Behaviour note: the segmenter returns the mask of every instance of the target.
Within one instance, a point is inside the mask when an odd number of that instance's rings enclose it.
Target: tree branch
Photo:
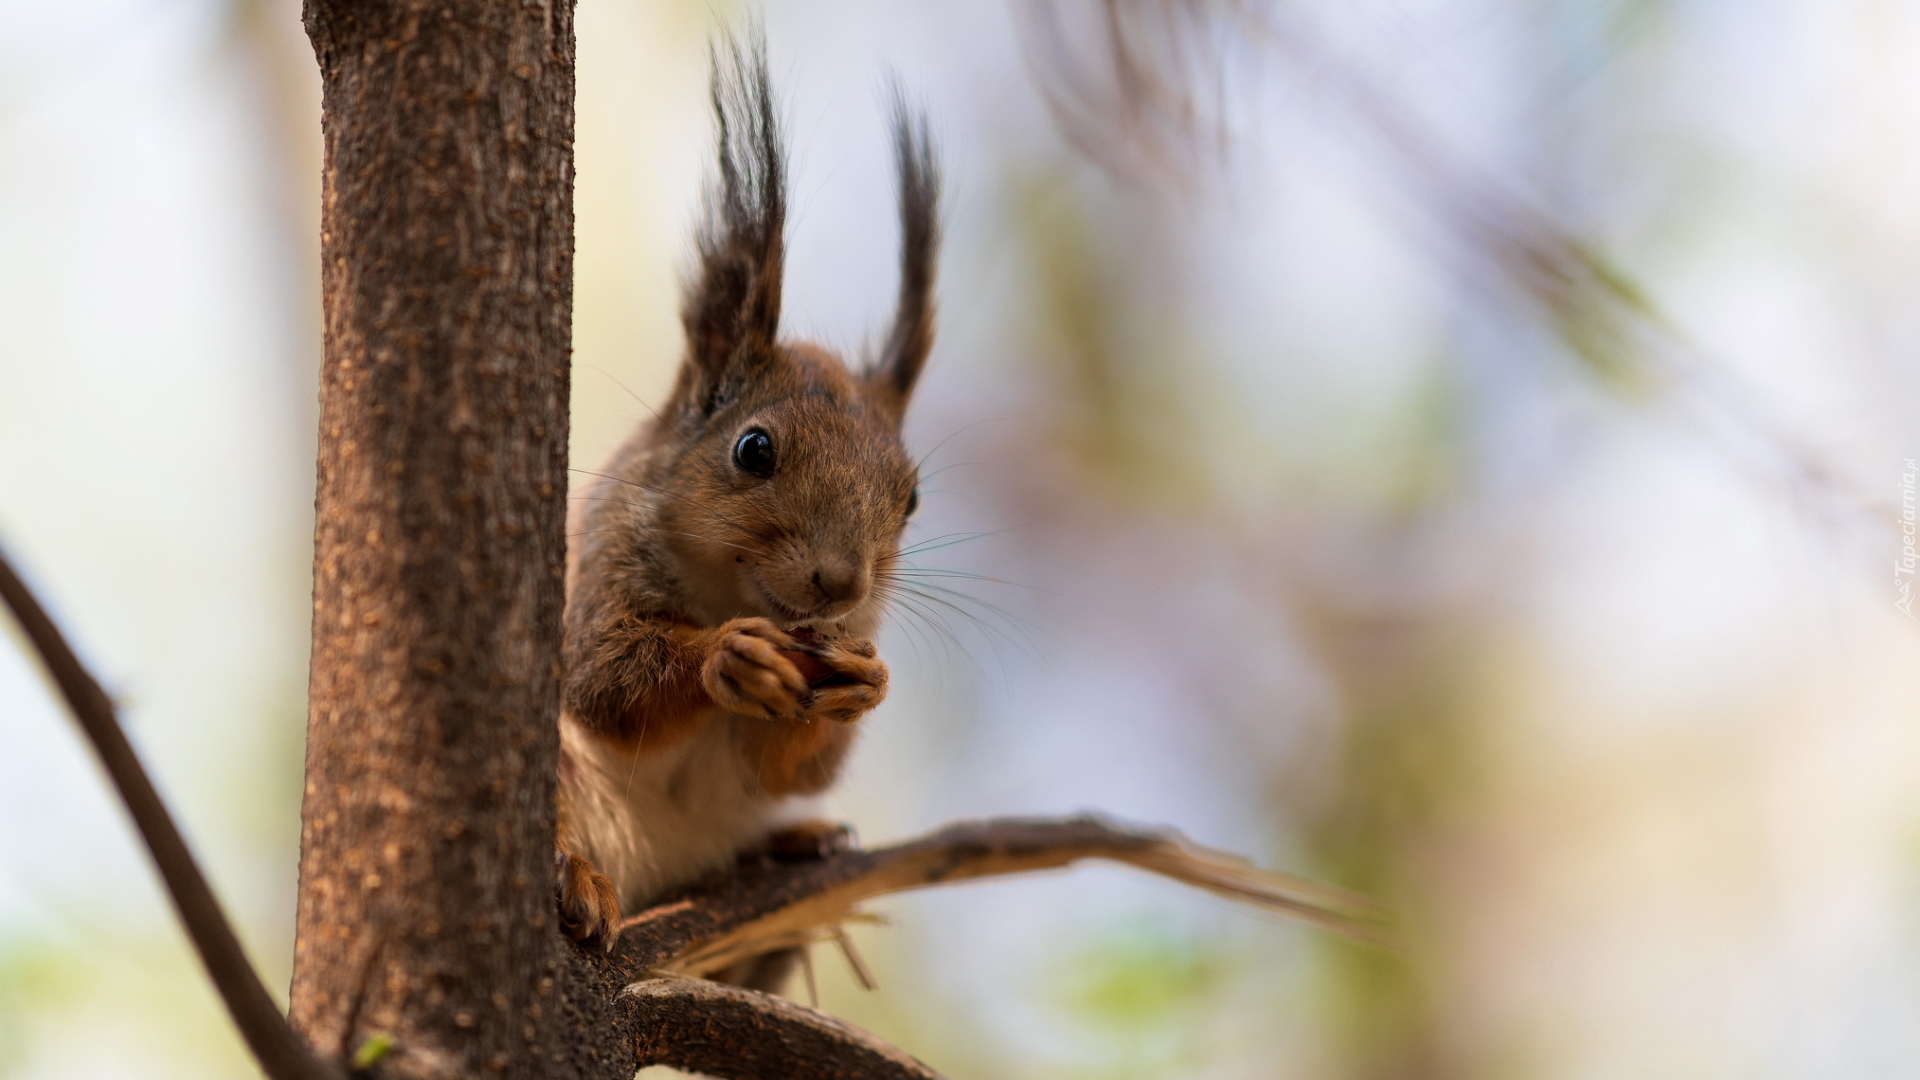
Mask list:
[[[612,1022],[631,1036],[637,1066],[663,1064],[732,1079],[838,1077],[924,1080],[937,1075],[915,1059],[835,1019],[790,1001],[701,979],[761,953],[831,938],[864,900],[925,887],[1058,869],[1088,858],[1125,863],[1226,897],[1297,917],[1352,938],[1391,949],[1381,907],[1364,897],[1292,876],[1259,870],[1238,856],[1193,844],[1172,831],[1133,828],[1085,815],[1058,819],[1004,818],[956,823],[919,839],[872,851],[854,851],[811,863],[749,865],[627,919],[611,956],[577,955],[606,987],[623,985]]]
[[[1002,818],[953,824],[920,839],[877,850],[850,852],[813,863],[752,866],[627,919],[611,962],[630,977],[655,973],[707,976],[753,955],[814,940],[826,929],[846,920],[864,900],[925,887],[1063,868],[1086,858],[1124,863],[1232,899],[1294,916],[1363,942],[1392,948],[1380,907],[1370,899],[1293,876],[1260,870],[1238,856],[1193,844],[1172,831],[1131,828],[1087,815],[1060,819]]]
[[[639,1066],[665,1065],[738,1080],[761,1077],[806,1080],[939,1080],[939,1075],[911,1056],[840,1020],[786,999],[694,978],[661,977],[634,984],[623,992],[635,1005],[635,1047]]]
[[[1882,521],[1894,508],[1821,449],[1791,430],[1724,358],[1690,340],[1640,284],[1567,225],[1452,149],[1377,80],[1344,59],[1281,4],[1169,0],[1145,4],[1103,0],[1096,5],[1106,34],[1101,59],[1112,79],[1076,59],[1058,0],[1034,0],[1023,8],[1028,24],[1022,40],[1043,95],[1068,141],[1117,175],[1140,172],[1135,163],[1144,161],[1153,173],[1183,183],[1193,162],[1207,160],[1191,150],[1226,142],[1223,42],[1280,56],[1378,142],[1415,200],[1463,242],[1462,250],[1486,261],[1546,316],[1549,325],[1594,376],[1617,386],[1672,394],[1691,414],[1687,419],[1736,464],[1828,498],[1857,524]]]
[[[53,679],[118,792],[166,886],[171,901],[208,974],[264,1073],[274,1080],[338,1080],[342,1075],[318,1059],[297,1035],[267,993],[193,857],[122,730],[113,703],[70,648],[67,641],[5,557],[0,552],[0,593]]]

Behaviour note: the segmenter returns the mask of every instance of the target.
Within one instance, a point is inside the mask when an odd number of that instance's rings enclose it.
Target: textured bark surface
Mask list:
[[[640,1062],[668,1064],[714,1076],[787,1080],[940,1080],[937,1074],[911,1056],[843,1022],[789,1001],[700,979],[662,978],[641,982],[626,991],[636,1015],[636,1048]]]
[[[557,1075],[581,1044],[560,1037],[562,944],[553,927],[553,826],[571,304],[574,54],[571,0],[309,0],[304,14],[323,76],[325,153],[322,234],[324,320],[312,663],[292,1021],[320,1053],[345,1060],[376,1034],[392,1043],[377,1067],[386,1076]]]

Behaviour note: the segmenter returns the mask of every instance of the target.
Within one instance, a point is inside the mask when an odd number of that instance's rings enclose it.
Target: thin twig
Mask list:
[[[836,924],[832,929],[832,937],[862,989],[872,993],[879,985],[857,950],[843,924]]]
[[[239,1030],[267,1076],[275,1080],[340,1080],[344,1075],[312,1054],[269,996],[167,810],[122,731],[110,699],[72,651],[61,633],[0,551],[0,593],[52,677],[117,790],[167,888],[178,915]]]

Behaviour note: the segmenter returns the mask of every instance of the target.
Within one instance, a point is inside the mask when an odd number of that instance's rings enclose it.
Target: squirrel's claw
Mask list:
[[[616,890],[610,879],[597,871],[588,859],[556,850],[556,894],[561,930],[568,937],[587,947],[609,951],[618,933],[620,914]]]
[[[726,711],[768,719],[795,718],[807,707],[811,696],[806,677],[782,652],[798,650],[798,643],[765,618],[737,618],[723,626],[702,670],[702,681],[709,697]]]
[[[840,722],[851,722],[871,711],[885,699],[889,677],[888,668],[877,657],[877,651],[870,640],[861,638],[827,639],[809,649],[809,656],[821,672],[819,677],[809,679],[813,697],[807,708],[808,717],[824,717]]]
[[[704,666],[701,678],[711,700],[729,712],[765,719],[827,719],[849,723],[875,708],[885,697],[889,673],[871,641],[861,638],[826,639],[810,631],[784,632],[764,618],[741,618],[724,625]]]

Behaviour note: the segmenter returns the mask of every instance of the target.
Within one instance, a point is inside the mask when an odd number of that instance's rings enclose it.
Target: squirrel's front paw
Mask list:
[[[889,676],[887,666],[877,658],[875,646],[865,638],[827,638],[810,631],[795,631],[792,636],[796,640],[797,650],[793,656],[811,688],[811,698],[805,710],[806,719],[824,718],[850,723],[875,708],[885,698]]]
[[[765,618],[733,619],[720,628],[717,641],[702,668],[702,683],[712,701],[729,712],[769,719],[798,717],[809,698],[808,681],[782,650],[796,650],[796,641]]]
[[[620,916],[616,890],[609,878],[597,872],[592,863],[582,856],[556,850],[556,889],[561,929],[568,937],[589,947],[610,949],[616,936]]]

